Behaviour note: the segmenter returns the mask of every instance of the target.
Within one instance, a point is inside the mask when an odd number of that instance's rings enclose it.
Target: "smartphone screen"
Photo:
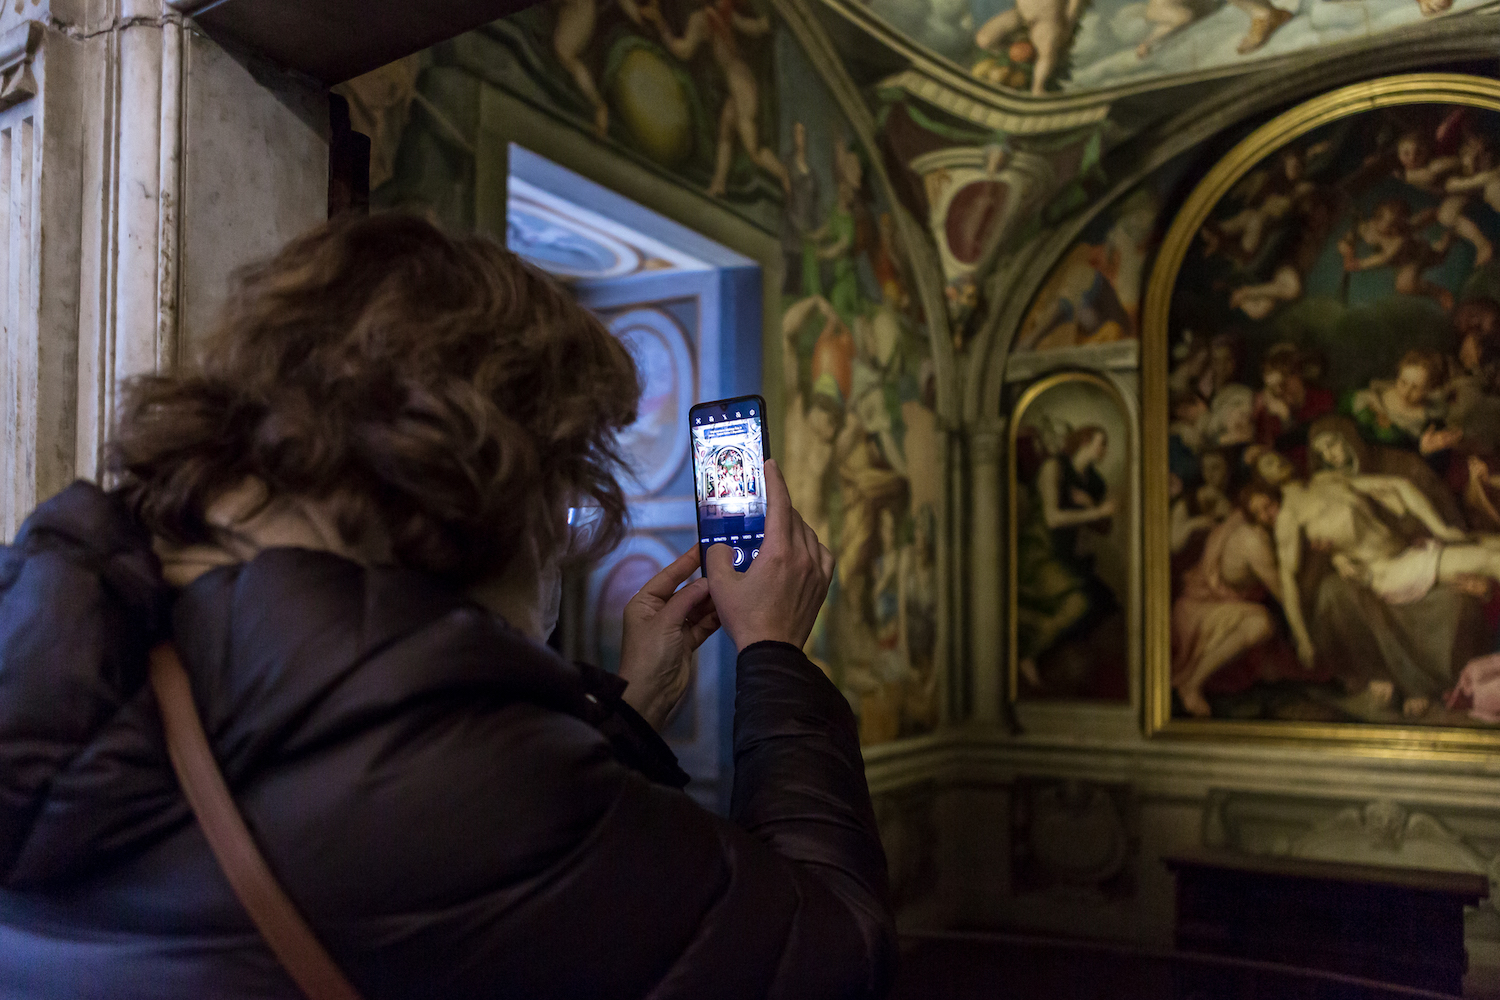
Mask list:
[[[691,408],[693,468],[695,483],[701,555],[706,565],[708,547],[720,542],[732,547],[735,568],[743,573],[758,554],[764,538],[766,511],[764,467],[765,445],[764,400],[755,395],[697,404]]]

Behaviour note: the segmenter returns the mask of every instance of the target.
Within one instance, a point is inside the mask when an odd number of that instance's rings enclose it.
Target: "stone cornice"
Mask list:
[[[867,779],[874,794],[889,794],[920,785],[943,787],[999,787],[1023,775],[1131,784],[1147,797],[1199,801],[1217,788],[1320,797],[1383,797],[1414,804],[1500,811],[1500,757],[1477,755],[1426,755],[1336,751],[1330,748],[1129,737],[1099,738],[1059,735],[1008,735],[991,727],[954,728],[931,736],[868,748],[865,752]]]

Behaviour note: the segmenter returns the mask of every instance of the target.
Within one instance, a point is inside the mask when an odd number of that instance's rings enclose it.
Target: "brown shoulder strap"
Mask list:
[[[150,681],[156,695],[170,758],[184,793],[225,876],[273,953],[309,1000],[360,1000],[360,996],[324,949],[273,875],[247,829],[213,756],[192,696],[189,680],[173,643],[163,642],[150,652]]]

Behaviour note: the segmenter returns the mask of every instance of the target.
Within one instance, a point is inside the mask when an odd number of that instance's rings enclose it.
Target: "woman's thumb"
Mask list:
[[[722,542],[711,546],[707,551],[706,568],[706,576],[711,580],[717,578],[728,579],[730,574],[735,573],[732,547]]]

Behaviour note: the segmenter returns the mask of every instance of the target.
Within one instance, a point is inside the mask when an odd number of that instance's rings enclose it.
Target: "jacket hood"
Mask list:
[[[153,695],[146,681],[148,649],[170,635],[177,641],[215,757],[232,789],[281,759],[304,755],[411,708],[451,699],[524,699],[584,718],[589,710],[579,672],[442,582],[400,567],[367,567],[330,553],[293,548],[267,548],[247,563],[213,569],[179,593],[165,583],[150,539],[115,496],[79,482],[35,510],[11,546],[0,549],[0,885],[22,888],[83,875],[165,834],[190,818],[168,758]]]

